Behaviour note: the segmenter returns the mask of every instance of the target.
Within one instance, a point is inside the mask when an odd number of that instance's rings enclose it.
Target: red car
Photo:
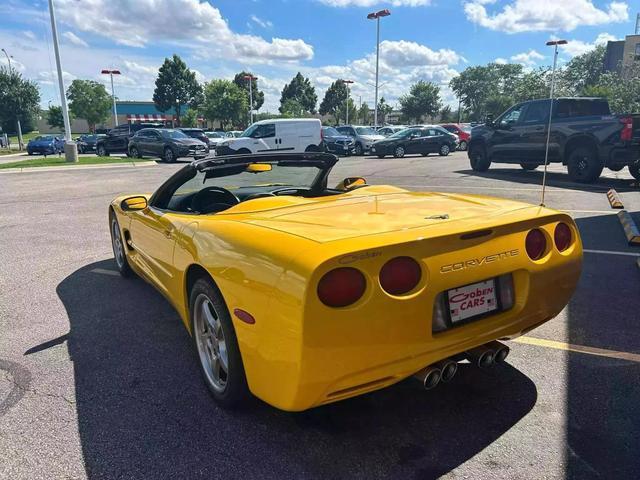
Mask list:
[[[445,129],[451,133],[458,135],[459,139],[459,144],[458,149],[462,151],[466,151],[467,149],[469,140],[471,136],[471,127],[467,125],[459,124],[442,124],[441,126]]]

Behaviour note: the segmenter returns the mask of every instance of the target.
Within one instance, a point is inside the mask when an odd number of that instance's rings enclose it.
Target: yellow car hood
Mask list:
[[[473,219],[481,217],[485,227],[487,218],[496,217],[525,208],[532,208],[528,204],[484,196],[411,192],[393,188],[394,193],[383,193],[374,187],[369,195],[358,195],[354,192],[337,197],[327,197],[312,199],[300,199],[286,206],[278,205],[271,199],[255,199],[266,208],[258,211],[244,212],[242,221],[255,225],[277,230],[319,242],[325,242],[436,225],[441,226],[448,223],[466,220],[465,230],[473,230]],[[234,207],[228,213],[238,213]]]

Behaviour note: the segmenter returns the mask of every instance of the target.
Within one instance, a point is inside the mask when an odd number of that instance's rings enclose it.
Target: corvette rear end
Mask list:
[[[515,338],[556,316],[568,304],[581,272],[582,247],[576,225],[569,216],[549,209],[483,197],[443,195],[440,200],[408,193],[379,197],[359,216],[352,213],[353,231],[332,234],[322,225],[323,213],[314,209],[315,225],[303,216],[277,215],[250,222],[293,233],[303,223],[307,236],[318,243],[298,255],[279,280],[278,292],[269,305],[268,325],[282,328],[276,344],[264,343],[251,351],[244,349],[243,357],[251,390],[262,399],[285,410],[301,410],[386,387],[441,361],[466,353],[473,359],[474,349],[499,339]],[[392,212],[394,201],[405,210],[398,228],[393,228],[393,214],[380,221],[375,217]],[[498,358],[506,352],[496,343],[489,347]],[[450,209],[424,209],[417,205],[450,205]]]

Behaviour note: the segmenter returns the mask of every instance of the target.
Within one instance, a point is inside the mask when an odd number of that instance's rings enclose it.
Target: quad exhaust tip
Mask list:
[[[440,382],[447,383],[451,381],[457,372],[458,366],[457,362],[452,360],[443,360],[436,365],[441,371],[441,375]]]
[[[464,354],[469,361],[480,368],[488,368],[494,365],[494,364],[503,362],[507,357],[509,353],[509,347],[497,341],[493,341],[489,343],[467,351]]]
[[[438,368],[433,365],[425,368],[416,373],[413,377],[421,382],[425,390],[429,390],[435,388],[441,380],[442,376],[442,371]]]

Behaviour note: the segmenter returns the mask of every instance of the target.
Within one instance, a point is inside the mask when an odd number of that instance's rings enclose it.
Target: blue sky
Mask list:
[[[311,0],[64,0],[55,0],[65,83],[79,77],[107,82],[99,73],[102,68],[119,68],[124,74],[116,82],[116,95],[123,100],[151,100],[156,71],[165,57],[178,52],[203,81],[218,78],[229,78],[242,69],[251,69],[259,78],[259,85],[266,95],[264,110],[276,111],[282,86],[298,71],[310,77],[316,88],[320,101],[327,86],[338,77],[355,80],[352,91],[355,98],[372,104],[375,63],[375,22],[365,18],[368,12],[389,8],[393,14],[381,20],[381,93],[393,104],[416,81],[422,79],[441,84],[444,101],[455,105],[455,100],[447,86],[450,79],[467,66],[495,61],[521,63],[528,68],[551,64],[550,49],[544,45],[547,39],[561,37],[570,40],[561,55],[561,63],[601,43],[633,33],[636,13],[630,2],[585,0]],[[0,43],[13,57],[13,65],[40,84],[43,105],[60,103],[55,83],[55,69],[47,2],[42,0],[4,0],[0,28]]]

